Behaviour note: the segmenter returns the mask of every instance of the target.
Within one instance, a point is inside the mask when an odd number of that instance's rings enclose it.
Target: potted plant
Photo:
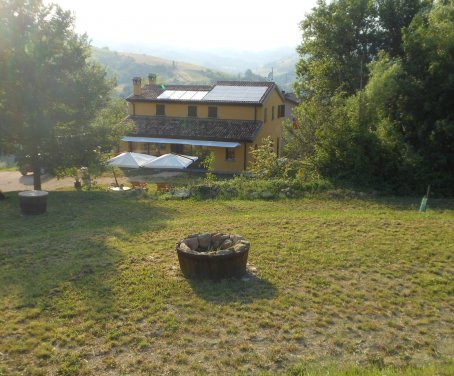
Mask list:
[[[80,190],[82,186],[81,181],[81,179],[79,171],[77,168],[72,168],[71,171],[71,173],[74,178],[74,188]]]

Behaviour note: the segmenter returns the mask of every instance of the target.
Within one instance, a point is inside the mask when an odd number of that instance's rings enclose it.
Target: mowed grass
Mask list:
[[[417,213],[418,199],[385,200],[375,201],[312,199],[269,201],[165,201],[142,196],[101,192],[68,192],[50,192],[47,214],[37,216],[21,216],[16,193],[0,204],[0,375],[62,375],[223,374],[380,375],[413,375],[452,374],[454,351],[454,200],[431,201],[427,213]],[[251,241],[248,271],[245,278],[215,282],[187,280],[181,275],[174,246],[176,241],[191,233],[216,231],[241,234]]]

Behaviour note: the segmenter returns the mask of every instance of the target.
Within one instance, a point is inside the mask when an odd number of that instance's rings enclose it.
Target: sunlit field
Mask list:
[[[10,192],[9,199],[0,202],[0,375],[266,374],[419,375],[452,374],[454,369],[454,200],[432,200],[426,213],[418,213],[418,199],[333,200],[320,198],[268,201],[167,201],[153,196],[124,193],[60,191],[50,193],[47,214],[35,216],[21,216],[17,195]],[[241,234],[251,242],[248,272],[243,278],[217,282],[188,280],[180,272],[175,249],[176,241],[192,233],[216,231]]]

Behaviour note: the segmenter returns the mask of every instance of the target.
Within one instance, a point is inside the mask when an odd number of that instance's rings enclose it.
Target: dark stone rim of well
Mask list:
[[[233,235],[221,233],[201,233],[199,234],[192,234],[176,243],[176,250],[185,254],[197,257],[205,257],[230,258],[226,256],[234,257],[235,254],[241,254],[249,251],[250,246],[250,242],[242,236],[234,234]],[[185,246],[189,241],[203,237],[209,237],[211,238],[210,242],[210,246],[201,248],[199,247],[194,248]],[[219,236],[222,238],[227,237],[223,240],[231,240],[232,244],[222,249],[222,244],[213,244],[213,237]],[[228,254],[218,254],[218,252],[229,251],[233,252]],[[210,249],[211,245],[213,245],[214,249]]]
[[[196,254],[187,252],[182,250],[177,247],[177,249],[176,247],[177,252],[182,254],[186,257],[195,259],[206,258],[227,259],[234,258],[241,254],[248,252],[249,249],[239,252],[237,252],[225,255],[220,255],[204,253],[203,252]]]

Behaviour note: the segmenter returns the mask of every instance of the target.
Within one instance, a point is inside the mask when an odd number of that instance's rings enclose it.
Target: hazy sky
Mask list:
[[[159,1],[141,0],[44,0],[45,3],[58,3],[64,10],[72,10],[76,17],[76,32],[81,33],[86,32],[96,46],[112,46],[127,42],[141,44],[156,44],[193,49],[219,48],[235,48],[243,50],[260,50],[284,46],[295,47],[299,44],[301,38],[298,24],[304,16],[315,4],[317,0],[283,0],[272,2],[256,0],[226,0],[222,1],[210,0],[163,0]]]

